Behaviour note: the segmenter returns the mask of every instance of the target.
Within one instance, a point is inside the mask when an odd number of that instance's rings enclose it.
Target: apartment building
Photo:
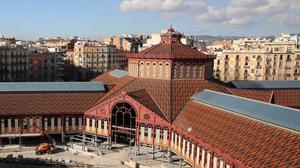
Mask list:
[[[114,62],[115,57],[116,53],[116,49],[114,46],[101,44],[100,42],[96,41],[77,41],[74,47],[73,62],[75,66],[78,66],[90,71],[97,72],[101,72],[99,73],[106,72],[111,67],[111,63]]]
[[[276,37],[275,40],[271,41],[267,39],[258,39],[254,42],[252,39],[250,43],[244,41],[244,45],[240,45],[241,43],[234,42],[232,48],[223,51],[219,60],[215,61],[214,70],[215,77],[221,79],[222,81],[241,80],[300,80],[300,55],[299,40],[299,35],[292,35],[282,34]]]
[[[22,46],[12,45],[13,44],[5,46],[0,46],[0,81],[25,81],[27,80],[28,70],[28,61],[27,54],[28,50]]]
[[[28,56],[29,64],[28,77],[28,81],[63,81],[64,77],[64,64],[65,66],[64,59],[64,53],[57,52],[55,53],[29,53]]]

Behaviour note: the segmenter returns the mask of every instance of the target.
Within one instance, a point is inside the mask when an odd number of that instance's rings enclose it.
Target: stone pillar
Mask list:
[[[228,163],[226,163],[226,168],[231,168],[230,164]]]

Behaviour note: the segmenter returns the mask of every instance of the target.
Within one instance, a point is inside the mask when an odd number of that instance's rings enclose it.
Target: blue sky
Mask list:
[[[52,36],[50,37],[63,36],[63,37],[77,35],[89,38],[101,38],[112,35],[119,35],[123,33],[139,33],[146,34],[158,32],[162,29],[167,27],[171,24],[179,31],[188,34],[232,35],[269,35],[276,34],[280,32],[300,32],[300,0],[287,0],[283,1],[277,0],[0,0],[0,34],[7,36],[15,36],[20,39],[36,39],[39,37]]]

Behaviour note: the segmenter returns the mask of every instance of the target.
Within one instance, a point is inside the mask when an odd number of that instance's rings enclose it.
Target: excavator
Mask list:
[[[36,156],[37,155],[41,155],[46,153],[50,154],[54,152],[56,148],[56,144],[55,140],[48,135],[46,134],[44,134],[45,138],[48,142],[49,143],[42,143],[38,145],[35,149]]]

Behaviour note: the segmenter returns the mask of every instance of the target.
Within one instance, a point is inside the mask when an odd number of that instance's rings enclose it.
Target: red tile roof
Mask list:
[[[0,116],[13,115],[20,115],[18,114],[27,115],[34,115],[38,114],[49,115],[74,114],[81,114],[94,104],[98,100],[105,94],[103,93],[65,93],[67,92],[61,93],[29,93],[0,93]]]
[[[279,90],[274,90],[273,99],[273,103],[277,104],[294,108],[300,109],[300,89],[277,89]]]
[[[269,104],[272,100],[273,92],[272,90],[264,90],[248,89],[242,89],[228,88],[228,90],[230,93],[230,94],[238,96],[252,99],[265,102],[269,102]]]
[[[216,57],[212,55],[207,55],[201,52],[180,43],[160,43],[142,51],[136,54],[129,55],[128,58],[135,58],[160,59],[208,59],[213,59]]]
[[[198,138],[236,159],[250,167],[255,167],[259,168],[264,167],[295,167],[299,166],[300,154],[300,137],[298,134],[272,126],[266,124],[258,121],[247,118],[216,108],[190,100],[185,106],[173,123],[174,126],[183,130],[186,130],[191,127],[192,129],[191,134],[195,135]]]

